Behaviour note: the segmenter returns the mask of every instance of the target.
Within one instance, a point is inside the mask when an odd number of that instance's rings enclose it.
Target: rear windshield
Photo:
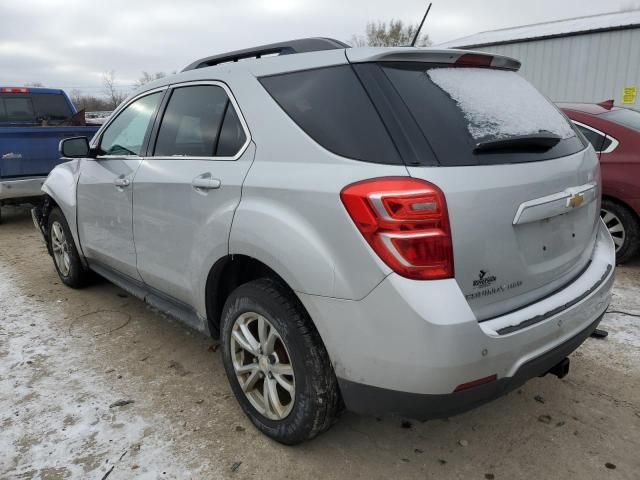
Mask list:
[[[633,110],[624,108],[620,108],[601,114],[600,116],[609,120],[627,127],[633,129],[640,131],[640,112]]]
[[[445,166],[528,162],[551,159],[575,153],[585,148],[583,141],[576,134],[571,123],[559,110],[516,72],[484,68],[454,67],[429,67],[424,64],[386,63],[370,68],[379,68],[409,111],[440,164]],[[514,145],[509,140],[522,137],[555,138],[553,146],[529,142],[510,147],[484,150],[480,146],[489,144],[498,145]]]
[[[4,94],[0,95],[0,122],[23,124],[40,124],[55,125],[60,123],[72,115],[73,113],[69,105],[66,101],[64,95],[60,94],[31,93],[27,94]]]

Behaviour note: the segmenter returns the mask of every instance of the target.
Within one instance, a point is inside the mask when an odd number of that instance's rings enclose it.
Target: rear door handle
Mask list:
[[[114,185],[118,187],[126,187],[130,185],[130,180],[127,178],[119,177],[114,180]]]
[[[192,186],[197,189],[206,190],[217,189],[221,187],[221,180],[214,178],[209,177],[211,176],[198,176],[192,180]]]

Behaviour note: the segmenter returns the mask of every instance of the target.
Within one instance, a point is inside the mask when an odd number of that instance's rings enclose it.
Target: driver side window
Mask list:
[[[152,125],[152,119],[157,109],[162,97],[162,92],[157,92],[138,99],[125,108],[111,124],[106,129],[102,136],[100,144],[100,155],[140,155],[146,137]]]

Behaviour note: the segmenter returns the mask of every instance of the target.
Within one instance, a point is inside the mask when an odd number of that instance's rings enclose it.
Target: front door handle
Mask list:
[[[121,177],[119,177],[114,180],[114,185],[118,187],[126,187],[130,185],[130,180],[127,178]]]
[[[197,189],[206,190],[217,189],[221,187],[221,181],[215,178],[211,178],[211,176],[206,176],[202,175],[197,177],[192,180],[192,186]]]

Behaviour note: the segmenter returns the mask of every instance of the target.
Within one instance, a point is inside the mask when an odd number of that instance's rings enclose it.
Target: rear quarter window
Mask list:
[[[319,144],[331,152],[347,158],[376,163],[403,164],[381,119],[350,65],[344,65],[262,77],[260,81],[263,86],[295,123]]]
[[[584,127],[581,125],[575,124],[575,128],[577,128],[593,146],[596,152],[601,152],[607,149],[612,143],[611,139],[589,128]]]

